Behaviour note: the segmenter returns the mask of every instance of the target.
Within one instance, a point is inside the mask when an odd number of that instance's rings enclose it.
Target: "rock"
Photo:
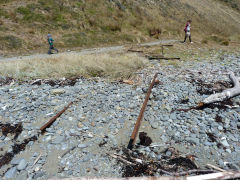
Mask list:
[[[65,90],[60,88],[58,89],[52,89],[51,92],[52,95],[59,95],[65,93]]]
[[[157,129],[158,127],[158,122],[155,122],[151,123],[152,128]]]
[[[27,180],[28,176],[28,172],[27,171],[23,171],[17,176],[16,180]]]
[[[87,145],[85,144],[80,144],[79,143],[78,148],[82,148],[82,149],[87,147]]]
[[[152,158],[156,158],[156,154],[154,152],[150,152],[149,156]]]
[[[38,172],[40,170],[40,166],[38,166],[33,170],[36,172]]]
[[[79,128],[83,128],[85,126],[80,122],[79,121],[77,125],[78,127]]]
[[[221,131],[223,130],[223,127],[222,126],[218,126],[218,130]]]
[[[15,167],[10,168],[6,173],[5,172],[4,178],[9,179],[10,179],[15,177],[17,172],[17,168]]]
[[[9,141],[12,140],[8,137],[7,137],[3,140],[5,141]]]
[[[160,160],[162,159],[162,156],[161,155],[157,155],[157,159]]]
[[[221,140],[221,144],[225,147],[229,147],[229,145],[226,139],[222,139],[224,140]]]
[[[27,166],[27,164],[26,160],[22,159],[21,160],[18,165],[17,168],[17,170],[22,171],[20,170],[24,170]]]
[[[22,159],[12,159],[10,163],[12,165],[18,165]]]
[[[37,172],[34,176],[33,178],[36,179],[45,175],[45,172],[41,171],[39,172]]]
[[[199,139],[197,138],[191,137],[187,137],[186,139],[189,143],[196,144],[196,145],[199,144]]]
[[[167,151],[166,154],[166,156],[170,157],[172,154],[170,151]]]
[[[52,142],[52,144],[58,144],[62,143],[65,139],[65,137],[63,136],[57,136]]]
[[[231,154],[231,150],[230,149],[226,149],[226,153],[227,152]]]

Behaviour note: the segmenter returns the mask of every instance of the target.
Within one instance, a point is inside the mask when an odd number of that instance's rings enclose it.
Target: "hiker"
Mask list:
[[[49,45],[48,55],[49,54],[53,54],[52,51],[53,50],[55,50],[58,54],[58,49],[54,48],[53,43],[54,40],[53,39],[51,35],[52,34],[48,34],[47,38]]]
[[[185,36],[183,44],[184,43],[185,43],[188,36],[189,38],[190,43],[192,43],[191,39],[191,35],[190,31],[191,29],[191,22],[193,21],[189,20],[188,20],[186,25],[184,29],[185,33]]]

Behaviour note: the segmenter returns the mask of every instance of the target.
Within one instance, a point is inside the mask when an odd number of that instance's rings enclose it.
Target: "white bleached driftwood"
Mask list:
[[[203,103],[206,104],[215,103],[213,102],[218,102],[231,98],[235,96],[240,95],[240,85],[239,80],[240,82],[240,77],[236,77],[233,72],[230,72],[229,79],[230,77],[230,79],[233,83],[234,87],[232,88],[227,89],[220,93],[213,94],[208,97],[209,98],[204,99]]]

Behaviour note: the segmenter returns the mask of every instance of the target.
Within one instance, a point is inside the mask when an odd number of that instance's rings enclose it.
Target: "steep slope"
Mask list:
[[[29,53],[34,51],[39,52],[47,49],[46,38],[46,33],[52,33],[58,48],[91,47],[100,45],[117,44],[147,41],[156,38],[167,38],[182,39],[183,27],[187,19],[193,19],[192,28],[194,38],[200,40],[208,38],[213,34],[219,36],[220,40],[224,39],[236,41],[240,39],[239,35],[240,29],[240,14],[238,10],[240,2],[232,0],[227,2],[223,0],[170,0],[138,0],[134,1],[118,0],[1,0],[0,5],[0,53],[5,55],[11,53]]]

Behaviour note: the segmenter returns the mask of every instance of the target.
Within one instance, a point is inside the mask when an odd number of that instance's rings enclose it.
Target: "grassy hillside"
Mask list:
[[[220,43],[231,41],[240,41],[240,15],[239,11],[240,3],[238,0],[190,0],[150,0],[137,0],[133,1],[119,0],[0,0],[0,54],[6,55],[23,53],[46,52],[47,48],[46,35],[51,32],[58,48],[92,47],[113,44],[134,43],[157,39],[164,39],[168,38],[175,39],[183,39],[183,30],[186,20],[192,19],[192,31],[193,39],[204,42],[213,41]]]

